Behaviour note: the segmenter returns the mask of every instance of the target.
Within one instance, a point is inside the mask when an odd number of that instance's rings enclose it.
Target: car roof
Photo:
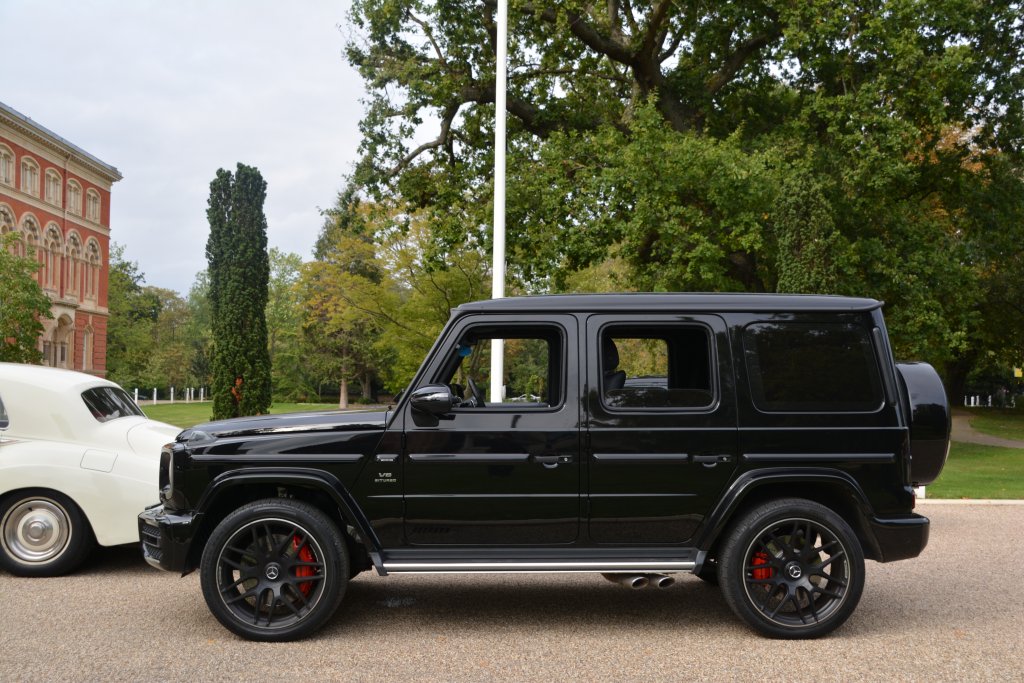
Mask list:
[[[770,312],[780,311],[833,312],[870,311],[881,307],[883,303],[875,299],[827,295],[725,293],[611,293],[607,294],[563,294],[504,298],[467,303],[455,308],[456,312],[510,312],[561,311],[566,312],[643,311]]]
[[[31,386],[41,386],[58,391],[79,391],[98,386],[118,386],[111,381],[86,373],[56,368],[25,364],[2,362],[0,366],[0,379],[5,385],[20,384]]]

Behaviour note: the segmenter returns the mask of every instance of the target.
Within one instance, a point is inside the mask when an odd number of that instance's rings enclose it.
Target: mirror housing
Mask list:
[[[461,404],[460,399],[454,394],[449,386],[442,384],[432,384],[417,388],[410,395],[410,402],[413,409],[430,415],[438,416],[448,413],[455,407]]]

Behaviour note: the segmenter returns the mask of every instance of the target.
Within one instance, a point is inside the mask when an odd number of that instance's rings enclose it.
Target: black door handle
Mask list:
[[[728,454],[713,454],[711,455],[693,455],[692,458],[694,463],[698,464],[702,464],[706,466],[713,466],[719,463],[727,463],[731,461],[732,456]]]

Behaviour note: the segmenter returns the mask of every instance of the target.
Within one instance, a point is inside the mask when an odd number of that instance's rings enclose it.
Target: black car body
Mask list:
[[[224,625],[245,637],[267,640],[296,638],[318,628],[335,610],[348,579],[358,572],[593,571],[634,586],[669,572],[689,571],[720,585],[730,606],[753,627],[775,637],[811,637],[832,631],[848,617],[861,594],[864,558],[885,562],[918,556],[928,541],[928,519],[914,513],[914,487],[937,478],[948,451],[949,409],[941,383],[930,365],[894,363],[878,301],[845,297],[705,294],[626,294],[529,297],[472,303],[458,307],[406,392],[388,412],[313,413],[245,418],[195,426],[163,450],[161,461],[161,504],[139,516],[144,555],[152,565],[182,574],[200,568],[207,602]],[[506,401],[490,402],[482,394],[492,339],[504,339]]]

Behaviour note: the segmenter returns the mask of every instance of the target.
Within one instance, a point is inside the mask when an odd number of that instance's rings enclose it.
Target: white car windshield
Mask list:
[[[84,391],[81,397],[95,419],[101,422],[106,422],[117,418],[129,416],[144,416],[143,412],[123,389],[116,387],[98,387]]]

